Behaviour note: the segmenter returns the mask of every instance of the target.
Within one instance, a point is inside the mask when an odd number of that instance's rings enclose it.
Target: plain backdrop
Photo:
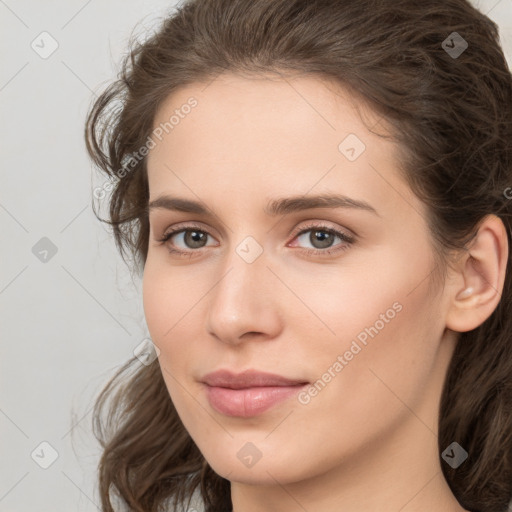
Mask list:
[[[83,136],[85,116],[94,94],[99,93],[107,82],[115,78],[133,28],[138,35],[151,30],[177,3],[169,0],[0,0],[0,38],[1,42],[0,91],[1,174],[0,207],[2,254],[0,269],[1,344],[0,373],[0,512],[100,511],[95,469],[101,452],[91,433],[91,409],[94,397],[116,369],[132,355],[133,351],[148,335],[143,312],[140,279],[133,278],[115,248],[114,242],[105,226],[96,219],[91,208],[92,188],[106,182],[93,168],[86,154]],[[503,48],[511,66],[512,50],[512,0],[475,0],[473,4],[499,24]]]

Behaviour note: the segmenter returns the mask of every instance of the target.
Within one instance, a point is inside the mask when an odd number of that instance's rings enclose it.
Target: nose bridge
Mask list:
[[[277,301],[273,300],[269,289],[271,285],[270,280],[273,276],[267,267],[268,262],[262,245],[253,237],[247,236],[230,250],[229,255],[225,255],[222,265],[221,277],[212,291],[209,303],[209,308],[207,318],[207,330],[225,342],[236,343],[247,332],[255,332],[273,336],[277,328],[279,315],[276,309]]]
[[[224,261],[222,265],[224,272],[221,274],[225,277],[219,282],[218,289],[218,293],[226,294],[234,298],[238,295],[242,298],[246,297],[251,289],[255,290],[268,279],[267,256],[264,250],[263,243],[258,242],[254,236],[248,235],[241,238],[240,242],[231,245],[229,253],[224,256]],[[236,233],[233,238],[235,239]]]
[[[214,294],[215,298],[215,305],[227,314],[230,310],[232,315],[240,315],[240,310],[255,310],[259,309],[258,304],[262,294],[265,282],[268,280],[265,255],[262,246],[252,237],[246,237],[238,244],[232,247],[229,254],[225,258],[221,280],[219,281]]]

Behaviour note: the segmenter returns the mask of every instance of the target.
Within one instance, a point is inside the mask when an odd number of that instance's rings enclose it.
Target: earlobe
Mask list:
[[[475,329],[491,316],[500,301],[504,284],[509,251],[507,234],[503,222],[496,215],[489,215],[481,223],[476,236],[460,261],[459,270],[450,288],[452,296],[446,318],[446,327],[456,332],[465,332]]]

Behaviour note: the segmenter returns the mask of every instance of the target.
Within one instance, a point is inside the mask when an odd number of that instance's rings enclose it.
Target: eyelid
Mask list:
[[[177,234],[177,232],[181,232],[187,230],[197,229],[198,230],[206,233],[211,236],[213,236],[211,233],[212,227],[205,227],[201,222],[195,221],[184,221],[167,227],[159,238],[160,239],[164,238],[167,234],[172,232],[173,234]]]
[[[293,236],[295,237],[305,231],[316,228],[318,229],[322,228],[333,231],[337,232],[343,235],[347,238],[355,239],[356,235],[352,231],[345,228],[340,227],[336,225],[332,225],[327,221],[318,219],[314,220],[302,221],[306,223],[292,230],[289,236]]]
[[[308,228],[323,227],[331,229],[335,231],[340,231],[348,237],[356,238],[357,236],[353,231],[348,229],[329,225],[329,221],[318,219],[311,219],[313,220],[303,221],[307,223],[293,229],[288,236],[296,236]],[[185,229],[195,229],[203,231],[211,235],[210,231],[211,227],[210,226],[206,227],[201,221],[184,221],[172,225],[172,229],[166,228],[160,238],[164,237],[169,231],[176,231],[180,228]]]

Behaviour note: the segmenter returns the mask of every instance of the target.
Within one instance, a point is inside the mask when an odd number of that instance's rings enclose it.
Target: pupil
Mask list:
[[[312,237],[319,237],[320,240],[316,239],[312,239],[311,242],[312,242],[314,246],[316,242],[320,242],[320,248],[330,247],[331,240],[330,239],[333,235],[324,231],[314,231],[316,232],[312,233]]]
[[[191,243],[189,244],[187,240],[187,245],[191,245],[191,246],[196,247],[200,247],[201,239],[204,239],[204,233],[199,232],[195,231],[190,231],[187,233],[191,241]],[[193,244],[197,244],[198,243],[200,244],[197,246]]]

